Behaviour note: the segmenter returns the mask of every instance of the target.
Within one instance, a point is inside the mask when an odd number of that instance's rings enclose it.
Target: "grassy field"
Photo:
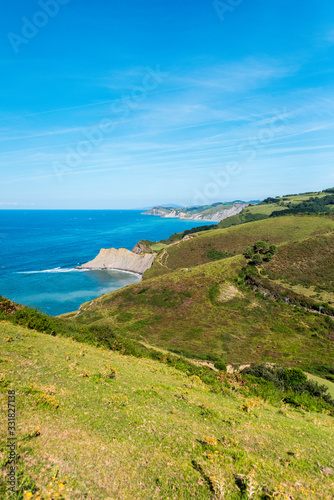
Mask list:
[[[314,236],[334,232],[334,218],[315,216],[288,216],[280,218],[268,219],[232,227],[197,233],[189,240],[168,247],[162,250],[152,267],[144,275],[144,280],[150,278],[168,273],[179,268],[188,268],[210,262],[210,250],[240,254],[249,245],[259,240],[266,240],[273,244],[278,244],[303,240]]]
[[[15,390],[17,406],[18,493],[15,498],[50,498],[98,500],[117,499],[213,499],[240,500],[249,498],[256,499],[333,499],[333,476],[324,473],[334,467],[333,454],[329,443],[333,442],[333,419],[329,415],[296,410],[282,403],[273,406],[260,398],[254,399],[247,394],[238,377],[222,376],[222,393],[216,394],[198,379],[155,361],[130,357],[78,343],[70,339],[50,336],[0,321],[0,394],[2,415],[1,424],[1,455],[0,498],[6,499],[5,475],[7,471],[6,430],[7,390]]]
[[[273,211],[279,210],[283,210],[287,207],[283,206],[279,206],[278,204],[272,204],[265,204],[261,205],[261,204],[248,207],[244,209],[244,213],[257,214],[261,214],[269,216]]]

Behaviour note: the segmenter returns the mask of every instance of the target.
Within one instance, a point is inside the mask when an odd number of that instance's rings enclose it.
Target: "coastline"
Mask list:
[[[141,273],[118,268],[114,268],[98,267],[85,268],[83,269],[79,267],[76,267],[76,268],[72,270],[83,271],[117,271],[134,275],[141,279],[144,273]]]
[[[111,290],[142,281],[145,261],[126,257],[127,251],[119,259],[95,262],[92,266],[97,272],[87,273],[88,269],[73,269],[96,255],[101,247],[108,248],[112,246],[116,248],[128,247],[129,251],[143,238],[149,238],[154,241],[159,241],[173,234],[196,226],[208,224],[207,222],[153,217],[145,217],[141,214],[142,210],[130,211],[96,210],[61,210],[47,211],[33,210],[28,212],[23,210],[3,211],[3,223],[8,229],[7,238],[2,241],[1,295],[6,296],[15,302],[36,307],[51,315],[57,315],[78,309],[84,303],[103,294],[107,288]],[[24,258],[22,258],[22,240],[24,236]],[[102,273],[97,271],[113,270],[116,272]],[[18,226],[22,231],[17,231]]]

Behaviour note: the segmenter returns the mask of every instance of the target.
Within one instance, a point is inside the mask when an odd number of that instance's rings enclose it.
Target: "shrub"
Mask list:
[[[216,361],[214,364],[214,367],[220,371],[226,371],[226,366],[224,362],[220,361]]]
[[[258,253],[265,254],[268,250],[268,245],[266,242],[262,241],[259,241],[255,243],[253,247],[254,251]]]
[[[280,390],[289,394],[284,398],[289,402],[293,400],[295,404],[306,406],[308,409],[315,408],[330,408],[334,406],[334,401],[328,392],[328,388],[324,385],[320,385],[316,382],[308,380],[306,374],[299,368],[292,368],[274,367],[266,365],[256,365],[244,369],[241,374],[249,375],[259,379],[263,379],[273,384]]]
[[[283,381],[285,387],[287,387],[291,388],[300,386],[304,385],[307,381],[307,377],[305,373],[299,368],[292,368],[290,369],[285,369],[277,370],[277,375],[279,379]]]
[[[264,261],[268,262],[271,261],[274,255],[270,252],[266,253],[264,257]]]
[[[247,247],[247,248],[243,253],[244,257],[248,259],[252,259],[253,255],[254,255],[254,251],[252,247]]]
[[[251,262],[253,265],[257,266],[261,265],[263,260],[262,261],[262,256],[259,254],[255,254],[252,259]]]

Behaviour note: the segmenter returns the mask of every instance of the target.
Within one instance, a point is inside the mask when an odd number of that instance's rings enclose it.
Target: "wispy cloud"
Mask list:
[[[254,58],[228,64],[185,70],[169,70],[170,76],[158,91],[150,93],[144,101],[134,102],[127,117],[120,119],[110,106],[111,102],[125,102],[129,97],[118,98],[26,115],[26,120],[18,127],[14,120],[7,122],[7,127],[1,130],[0,156],[5,172],[1,184],[19,185],[28,182],[42,186],[58,186],[53,167],[55,163],[66,163],[66,155],[74,153],[80,143],[86,140],[86,131],[99,125],[104,118],[112,121],[115,126],[112,133],[104,135],[101,144],[81,159],[77,166],[64,171],[62,175],[69,189],[76,189],[77,183],[88,185],[100,179],[108,179],[112,190],[116,180],[129,183],[139,175],[147,181],[161,175],[168,183],[171,176],[183,179],[188,171],[189,183],[199,183],[206,171],[219,168],[236,159],[240,145],[247,149],[278,115],[285,118],[269,144],[263,143],[257,150],[257,167],[260,172],[265,161],[269,165],[278,165],[278,160],[296,165],[299,161],[327,164],[333,147],[330,141],[333,126],[334,102],[329,91],[310,88],[285,90],[285,80],[297,76],[301,65],[294,62],[273,60],[258,60]],[[116,75],[111,83],[108,78],[96,81],[96,86],[112,87],[113,92],[124,92],[125,85],[141,77],[138,68]],[[60,111],[56,124],[53,116],[56,111]]]

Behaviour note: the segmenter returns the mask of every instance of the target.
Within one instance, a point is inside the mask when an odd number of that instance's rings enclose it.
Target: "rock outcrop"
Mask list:
[[[132,252],[139,255],[142,254],[147,253],[151,253],[151,249],[148,244],[144,243],[141,241],[139,241],[134,247],[132,250]]]
[[[193,216],[192,218],[195,219],[212,221],[219,222],[229,217],[239,214],[242,210],[248,206],[248,205],[249,204],[246,203],[242,204],[237,204],[232,207],[232,208],[220,210],[211,215],[207,215],[200,217]]]
[[[156,254],[145,254],[139,255],[124,248],[117,249],[111,248],[109,249],[101,249],[98,255],[91,261],[78,267],[77,269],[99,269],[120,270],[142,274],[152,266]]]

